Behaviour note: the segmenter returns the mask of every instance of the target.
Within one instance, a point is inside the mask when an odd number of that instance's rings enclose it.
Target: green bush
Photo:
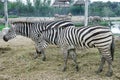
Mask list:
[[[0,18],[3,18],[5,16],[0,15]]]
[[[19,16],[15,15],[9,15],[8,18],[17,18]]]
[[[99,23],[101,26],[108,26],[108,22],[107,21],[103,21]]]
[[[75,23],[75,26],[78,27],[84,26],[84,23]]]
[[[0,24],[0,31],[2,31],[2,30],[5,26],[6,25]]]
[[[9,15],[8,18],[17,18],[19,16],[15,15]],[[4,18],[4,16],[0,15],[0,18]]]
[[[108,23],[110,22],[106,21],[102,21],[97,23],[93,24],[95,23],[90,23],[89,21],[88,25],[90,26],[94,26],[98,25],[103,26],[108,26],[109,24]]]

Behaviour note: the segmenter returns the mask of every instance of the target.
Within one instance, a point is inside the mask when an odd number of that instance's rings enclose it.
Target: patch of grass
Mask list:
[[[99,25],[104,26],[108,26],[108,22],[106,21],[101,21],[99,24]]]
[[[0,15],[0,18],[3,18],[5,16]]]

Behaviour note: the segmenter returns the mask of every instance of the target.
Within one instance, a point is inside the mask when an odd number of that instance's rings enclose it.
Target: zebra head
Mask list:
[[[11,24],[11,26],[7,32],[3,37],[3,40],[7,42],[7,41],[16,37],[15,25]]]

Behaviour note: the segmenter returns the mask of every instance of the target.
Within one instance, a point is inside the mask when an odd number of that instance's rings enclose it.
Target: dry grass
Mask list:
[[[63,57],[61,53],[60,52],[59,48],[52,46],[48,47],[45,51],[46,51],[47,60],[46,61],[42,61],[40,56],[38,59],[33,59],[33,55],[35,51],[34,47],[34,43],[29,39],[19,36],[18,37],[12,40],[7,43],[1,40],[0,41],[0,80],[120,80],[120,41],[116,41],[116,46],[115,59],[113,63],[113,67],[114,73],[112,77],[106,77],[105,74],[107,70],[107,65],[104,66],[104,71],[100,74],[99,75],[95,74],[95,72],[97,69],[99,65],[100,59],[97,49],[92,49],[81,51],[77,50],[78,56],[78,61],[80,70],[77,72],[75,71],[75,67],[72,60],[70,59],[69,59],[67,68],[68,67],[66,72],[63,72],[61,71],[63,66]]]

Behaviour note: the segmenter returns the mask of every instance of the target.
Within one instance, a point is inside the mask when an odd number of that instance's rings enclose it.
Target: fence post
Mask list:
[[[84,20],[84,26],[88,26],[88,0],[85,0],[85,20],[84,18],[85,22]]]
[[[8,11],[7,4],[7,0],[4,0],[4,15],[5,23],[5,27],[8,27]]]
[[[7,4],[7,0],[4,0],[4,16],[5,24],[5,28],[3,28],[2,33],[2,35],[5,35],[9,28],[8,27],[8,11]]]

